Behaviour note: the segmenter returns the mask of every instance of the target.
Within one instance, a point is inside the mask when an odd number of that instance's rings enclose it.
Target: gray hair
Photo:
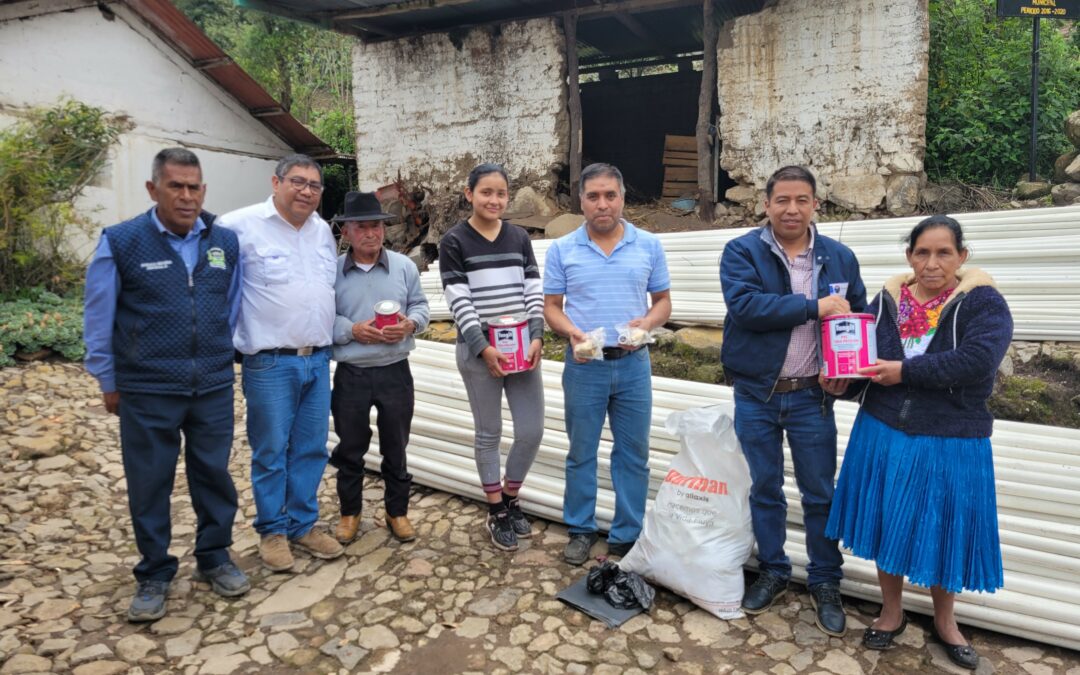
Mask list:
[[[154,184],[158,184],[161,179],[165,164],[194,167],[199,168],[201,174],[201,166],[198,158],[192,151],[179,147],[174,147],[161,150],[155,156],[152,163],[151,179]]]
[[[292,154],[282,158],[277,164],[275,168],[275,175],[280,179],[284,179],[287,174],[295,167],[301,167],[312,168],[318,171],[321,182],[323,178],[322,166],[309,156],[304,154]]]
[[[623,176],[619,169],[613,165],[604,163],[593,163],[584,168],[581,173],[579,181],[579,194],[585,194],[585,185],[588,180],[605,177],[610,178],[614,178],[618,183],[620,195],[625,195],[625,190]]]

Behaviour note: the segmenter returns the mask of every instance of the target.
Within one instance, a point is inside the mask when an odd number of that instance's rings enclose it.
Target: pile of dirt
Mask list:
[[[1010,420],[1073,428],[1080,428],[1080,368],[1074,359],[1039,354],[1026,363],[1016,363],[1012,375],[1000,376],[994,393],[989,402],[989,408],[997,419]]]

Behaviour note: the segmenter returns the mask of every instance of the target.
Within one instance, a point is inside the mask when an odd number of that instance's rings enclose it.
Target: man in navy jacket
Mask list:
[[[85,305],[86,368],[99,382],[107,412],[119,415],[121,448],[135,539],[142,558],[133,571],[139,586],[126,615],[131,622],[155,621],[165,615],[168,587],[178,568],[178,560],[168,552],[171,537],[170,502],[183,432],[188,485],[197,518],[195,543],[196,579],[209,582],[216,593],[229,597],[245,594],[251,585],[228,555],[238,497],[227,467],[233,439],[233,361],[232,330],[239,305],[239,246],[236,234],[215,224],[213,215],[200,210],[206,193],[197,156],[183,148],[168,148],[156,154],[147,188],[155,206],[134,218],[105,229],[87,273]]]
[[[845,246],[816,232],[812,219],[817,206],[815,177],[804,167],[790,166],[776,170],[766,185],[767,224],[728,243],[720,260],[720,274],[727,311],[721,357],[726,376],[733,382],[735,398],[735,428],[751,472],[751,510],[761,575],[744,595],[743,610],[751,614],[765,612],[786,590],[792,566],[784,551],[787,506],[783,491],[784,475],[783,436],[786,432],[802,502],[806,535],[808,584],[816,611],[818,627],[829,635],[842,636],[847,628],[839,593],[842,559],[837,543],[823,536],[833,494],[836,465],[836,429],[831,397],[846,389],[846,380],[827,381],[820,377],[820,317],[864,310],[867,297],[854,254]]]

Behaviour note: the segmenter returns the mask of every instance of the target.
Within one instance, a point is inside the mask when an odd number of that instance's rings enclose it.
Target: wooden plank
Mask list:
[[[662,192],[666,194],[672,192],[682,195],[687,195],[696,196],[697,192],[697,188],[695,183],[665,183],[662,188]]]
[[[669,166],[665,167],[664,176],[665,182],[676,181],[692,181],[696,183],[697,179],[697,171],[696,167],[673,167]]]
[[[663,163],[666,166],[689,167],[697,167],[697,158],[691,159],[665,159]]]
[[[570,121],[569,158],[571,211],[577,213],[580,209],[580,178],[582,167],[582,112],[580,90],[577,36],[577,15],[567,13],[562,16],[563,20],[568,73],[568,104]]]
[[[690,152],[668,151],[663,154],[664,163],[669,159],[697,160],[697,152]]]
[[[698,118],[695,132],[699,162],[698,171],[698,180],[700,212],[702,219],[707,222],[712,222],[714,218],[715,195],[713,193],[713,156],[709,153],[712,149],[709,137],[709,129],[717,96],[716,89],[718,26],[714,16],[714,0],[703,0],[703,67],[699,93]]]
[[[697,142],[695,136],[687,136],[665,135],[665,151],[671,150],[686,151],[697,151]]]

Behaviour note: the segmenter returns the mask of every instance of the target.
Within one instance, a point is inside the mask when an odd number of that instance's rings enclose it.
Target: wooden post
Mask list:
[[[568,74],[567,78],[570,133],[569,155],[571,211],[580,214],[580,205],[579,182],[582,168],[581,163],[582,117],[579,78],[579,69],[576,34],[577,15],[567,11],[563,16]]]
[[[703,66],[699,97],[698,119],[696,129],[698,172],[699,214],[703,221],[712,222],[714,218],[715,197],[713,193],[713,166],[712,155],[710,151],[709,130],[713,117],[713,102],[717,81],[717,50],[718,30],[714,19],[713,0],[703,0]]]

